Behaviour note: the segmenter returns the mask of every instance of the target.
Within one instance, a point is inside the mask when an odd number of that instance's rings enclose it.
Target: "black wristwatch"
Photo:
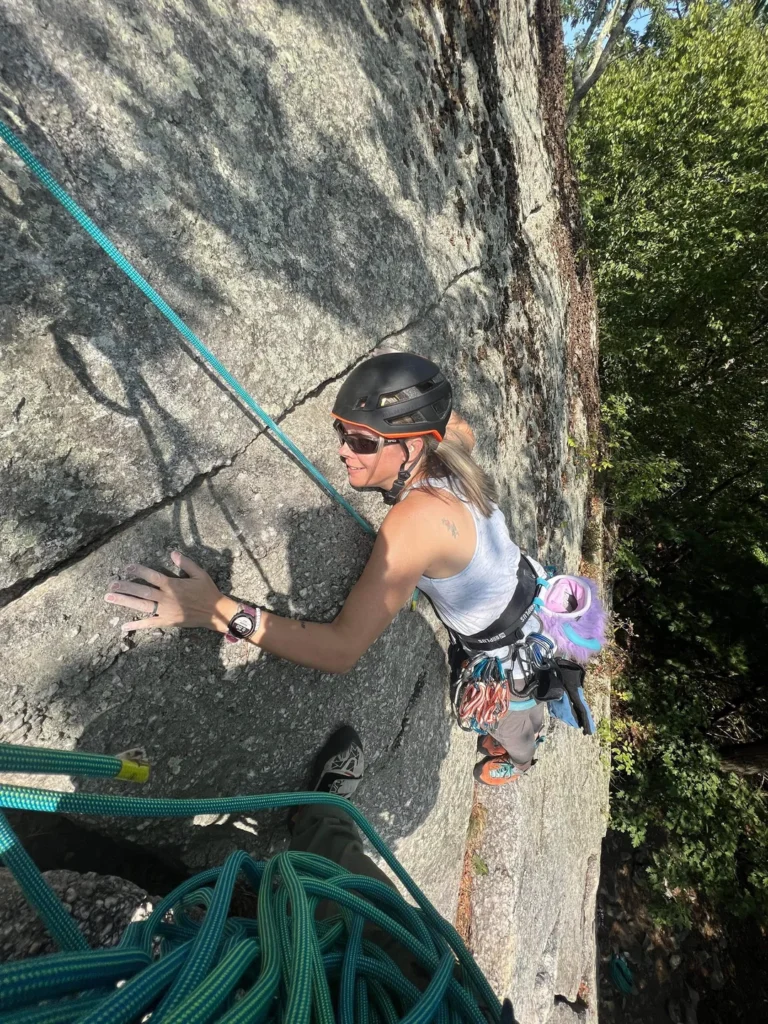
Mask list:
[[[259,626],[261,618],[261,610],[239,602],[236,611],[229,623],[227,632],[225,636],[226,641],[230,643],[236,643],[252,636]]]

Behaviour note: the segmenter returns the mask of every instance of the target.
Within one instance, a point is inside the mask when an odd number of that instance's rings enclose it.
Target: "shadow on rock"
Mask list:
[[[449,750],[451,723],[445,711],[447,676],[444,654],[431,623],[421,614],[404,611],[347,676],[326,675],[267,655],[251,645],[224,645],[220,636],[202,631],[138,631],[109,669],[91,678],[85,666],[68,666],[70,684],[64,689],[79,750],[113,753],[144,746],[153,769],[150,781],[141,787],[100,779],[74,780],[78,790],[136,796],[193,798],[302,790],[316,751],[338,725],[350,721],[363,737],[369,769],[356,802],[391,846],[411,834],[427,820],[441,792],[441,766]],[[157,851],[164,862],[195,868],[220,863],[232,849],[243,848],[262,858],[286,840],[286,811],[250,816],[208,816],[191,819],[88,819],[88,825],[112,837]],[[283,612],[317,620],[332,619],[350,584],[332,579],[333,521],[310,512],[287,515],[284,527],[290,534],[291,595],[274,592],[270,604]],[[230,591],[231,554],[198,547],[187,552],[209,571],[222,591]],[[328,548],[329,558],[319,561],[316,550]]]
[[[234,23],[206,4],[182,7],[159,19],[130,5],[109,8],[109,17],[99,18],[82,2],[61,7],[32,3],[28,21],[0,16],[5,105],[18,113],[30,145],[137,262],[260,399],[281,410],[351,359],[348,351],[340,362],[331,339],[315,337],[315,363],[292,375],[285,372],[284,351],[295,339],[299,316],[308,322],[312,310],[358,329],[375,309],[383,331],[398,329],[440,290],[425,261],[419,234],[347,138],[313,122],[309,149],[296,140],[290,78],[282,85],[277,46],[241,17]],[[37,430],[24,440],[29,458],[18,451],[5,491],[29,495],[23,506],[11,506],[34,542],[19,546],[14,568],[19,578],[57,560],[63,548],[85,544],[158,497],[177,491],[220,455],[226,436],[212,409],[212,431],[170,413],[161,370],[178,364],[179,339],[158,313],[36,184],[11,161],[7,166],[21,198],[5,210],[6,236],[15,239],[3,285],[9,336],[23,338],[47,322],[56,339],[55,353],[39,350],[44,360],[60,358],[67,370],[56,386],[70,415],[54,427],[62,438],[73,435],[68,465],[60,471],[60,456],[40,447]],[[87,488],[71,469],[90,460],[79,448],[96,409],[98,405],[105,456],[113,441],[127,433],[128,469],[144,476],[142,488],[117,488],[109,457],[91,466]],[[59,476],[67,501],[52,501],[46,488],[32,485],[30,463]],[[50,91],[65,109],[52,148],[44,112]],[[34,417],[38,399],[23,374],[39,374],[38,362],[23,370],[19,386]],[[84,98],[101,94],[95,79],[102,81],[104,107],[101,113]],[[89,361],[109,384],[107,396],[88,370]],[[170,54],[182,70],[177,81],[168,70]],[[75,381],[86,393],[70,401]]]

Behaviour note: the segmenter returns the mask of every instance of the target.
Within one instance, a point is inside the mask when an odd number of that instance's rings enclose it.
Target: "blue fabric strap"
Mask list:
[[[537,706],[537,702],[534,698],[522,701],[516,701],[510,700],[509,705],[509,712],[516,712],[529,710]]]
[[[366,532],[374,534],[374,529],[336,490],[324,476],[306,457],[186,324],[112,243],[4,122],[0,119],[0,136],[66,210],[126,275],[171,323],[246,405],[272,432],[304,468],[327,492],[335,501],[347,511]]]
[[[556,718],[568,725],[578,729],[580,726],[573,709],[568,693],[564,692],[560,700],[548,702],[549,713]],[[589,734],[595,733],[595,727],[594,718],[585,697],[583,688],[579,687],[577,692],[584,706],[589,726]]]

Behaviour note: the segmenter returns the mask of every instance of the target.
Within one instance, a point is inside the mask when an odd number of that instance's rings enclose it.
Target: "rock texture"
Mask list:
[[[382,343],[424,352],[446,367],[455,383],[458,405],[477,433],[479,456],[497,477],[513,533],[523,545],[560,564],[577,563],[585,518],[586,472],[568,438],[585,445],[596,421],[594,314],[589,279],[581,262],[562,127],[560,13],[542,0],[412,2],[176,0],[0,0],[0,105],[1,115],[335,485],[343,486],[327,415],[337,387],[347,370]],[[287,613],[332,618],[367,557],[371,542],[233,399],[138,292],[4,148],[0,146],[0,647],[0,735],[5,741],[116,752],[142,744],[154,765],[147,795],[204,795],[299,788],[312,753],[336,724],[351,719],[363,733],[371,768],[359,802],[442,912],[454,914],[471,793],[472,742],[449,725],[442,631],[428,608],[402,613],[350,675],[332,679],[200,633],[171,631],[120,643],[118,614],[101,601],[106,584],[132,559],[168,569],[168,550],[178,544],[213,573],[222,588]],[[98,826],[146,845],[165,844],[192,866],[215,863],[236,844],[263,853],[281,839],[278,820],[110,823]],[[358,508],[378,523],[384,508],[370,496],[352,495]],[[107,789],[106,785],[56,778],[52,787]]]
[[[155,901],[144,891],[129,881],[113,876],[101,876],[91,872],[83,874],[74,871],[56,870],[43,873],[45,879],[77,922],[82,933],[91,948],[107,948],[117,944],[125,928],[130,922],[143,920],[151,913]],[[0,869],[0,963],[59,951],[35,911],[27,901],[8,870]]]
[[[511,998],[519,1024],[593,1024],[597,1020],[595,918],[601,842],[607,825],[608,769],[601,762],[598,740],[552,719],[537,765],[518,783],[479,797],[487,815],[478,854],[487,871],[474,877],[472,891],[472,950],[496,991]]]
[[[471,949],[498,992],[511,999],[519,1024],[596,1024],[598,1016],[597,950],[595,920],[602,845],[608,822],[609,780],[609,755],[597,736],[588,736],[549,717],[545,742],[538,748],[537,763],[522,781],[495,793],[479,787],[472,819],[483,824],[472,843],[476,866],[462,882],[470,897],[469,937]],[[598,582],[603,600],[610,606],[610,580],[606,579],[604,511],[601,499],[592,495],[579,570]],[[592,663],[584,681],[587,698],[597,723],[610,717],[611,651],[607,650]]]

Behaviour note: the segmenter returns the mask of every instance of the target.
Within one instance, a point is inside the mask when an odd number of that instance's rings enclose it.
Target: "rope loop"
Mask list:
[[[355,822],[413,898],[415,907],[382,880],[352,874],[340,865],[312,853],[285,851],[262,863],[243,851],[233,852],[221,867],[202,871],[160,900],[146,920],[129,924],[116,948],[93,951],[0,814],[0,857],[37,910],[62,951],[0,966],[0,1010],[4,1024],[129,1024],[151,1011],[153,1024],[497,1024],[501,1020],[501,1005],[455,929],[436,910],[355,805],[328,793],[286,793],[207,799],[128,798],[111,794],[71,793],[0,784],[0,808],[138,817],[189,817],[197,814],[245,814],[274,808],[319,804],[343,809]],[[81,775],[121,777],[122,760],[70,751],[0,745],[0,771],[50,774],[75,769]],[[256,895],[257,901],[239,901],[233,909],[236,886]],[[330,916],[317,916],[318,905],[332,905]],[[239,902],[259,911],[244,917]]]

